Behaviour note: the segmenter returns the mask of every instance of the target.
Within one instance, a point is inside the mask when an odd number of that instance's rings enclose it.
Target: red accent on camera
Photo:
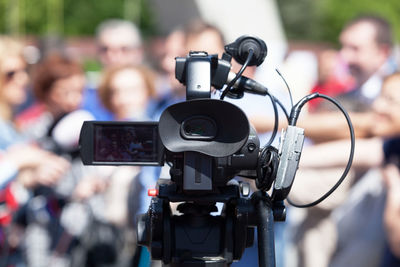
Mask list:
[[[148,196],[154,197],[158,195],[158,193],[159,193],[157,189],[148,189]]]

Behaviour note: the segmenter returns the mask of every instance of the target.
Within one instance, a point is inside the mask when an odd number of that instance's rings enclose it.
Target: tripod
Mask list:
[[[165,266],[177,267],[184,266],[196,267],[200,266],[215,267],[223,267],[228,266],[235,260],[240,260],[245,248],[253,244],[255,227],[257,227],[259,266],[271,267],[275,265],[274,232],[273,225],[275,220],[283,220],[285,216],[284,206],[280,203],[273,203],[267,193],[260,191],[253,193],[251,198],[245,198],[240,196],[240,185],[231,185],[221,188],[221,192],[204,196],[184,196],[176,192],[176,187],[175,183],[161,182],[159,186],[159,195],[153,198],[148,212],[139,216],[138,229],[138,244],[148,247],[153,259],[162,260]],[[181,215],[172,215],[170,202],[180,202],[185,201],[177,206]],[[215,202],[224,202],[224,207],[220,215],[214,216],[209,213],[217,211]]]

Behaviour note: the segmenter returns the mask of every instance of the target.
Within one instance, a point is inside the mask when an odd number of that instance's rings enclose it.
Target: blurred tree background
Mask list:
[[[277,0],[286,34],[289,40],[303,40],[323,42],[338,43],[338,36],[343,26],[349,19],[362,14],[374,14],[382,16],[392,23],[396,40],[400,40],[400,0],[386,0],[382,1],[370,0],[348,0],[344,1],[332,0]]]
[[[150,0],[38,0],[0,0],[0,32],[17,35],[42,35],[57,34],[63,36],[92,36],[95,28],[99,22],[107,18],[119,17],[131,20],[138,24],[143,31],[145,36],[150,36],[158,33]],[[284,27],[289,40],[296,41],[298,40],[337,43],[337,37],[343,25],[351,18],[360,14],[379,14],[385,17],[392,23],[395,30],[396,39],[400,41],[400,0],[392,0],[379,1],[373,0],[348,0],[344,1],[332,0],[276,0],[280,11]]]
[[[97,25],[106,18],[123,18],[131,20],[141,27],[145,36],[155,34],[157,30],[151,8],[147,0],[142,0],[39,0],[0,0],[0,32],[15,35],[37,35],[39,36],[55,34],[65,36],[92,36]]]

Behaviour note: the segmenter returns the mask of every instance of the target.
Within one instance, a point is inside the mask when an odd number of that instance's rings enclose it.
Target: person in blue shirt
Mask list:
[[[25,139],[17,129],[15,123],[15,109],[25,101],[27,96],[26,87],[28,83],[28,74],[26,70],[26,64],[23,57],[23,45],[14,39],[6,36],[0,36],[0,137],[0,150],[4,152],[0,157],[0,164],[4,167],[0,169],[1,183],[3,188],[23,171],[29,169],[34,172],[25,172],[23,181],[28,182],[27,185],[44,182],[44,183],[54,181],[65,171],[68,165],[66,161],[40,149]],[[55,161],[47,167],[45,164],[49,164],[48,158]],[[18,152],[22,153],[17,156]]]

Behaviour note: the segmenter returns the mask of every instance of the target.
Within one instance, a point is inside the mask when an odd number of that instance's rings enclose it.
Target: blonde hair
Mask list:
[[[149,68],[142,66],[124,65],[126,66],[120,66],[108,69],[104,74],[102,80],[101,84],[100,84],[98,93],[102,103],[108,110],[114,113],[115,112],[111,104],[111,84],[112,80],[117,73],[123,70],[132,70],[138,72],[143,78],[145,82],[148,92],[149,98],[155,97],[155,76],[153,72]]]
[[[12,108],[7,105],[7,104],[3,102],[3,89],[5,81],[5,73],[3,73],[3,66],[5,58],[14,57],[20,57],[24,61],[23,52],[23,44],[18,40],[8,36],[0,35],[0,117],[10,119],[12,112]]]
[[[9,36],[4,35],[0,35],[0,60],[4,59],[6,57],[11,55],[16,56],[23,56],[23,44],[18,40]]]

